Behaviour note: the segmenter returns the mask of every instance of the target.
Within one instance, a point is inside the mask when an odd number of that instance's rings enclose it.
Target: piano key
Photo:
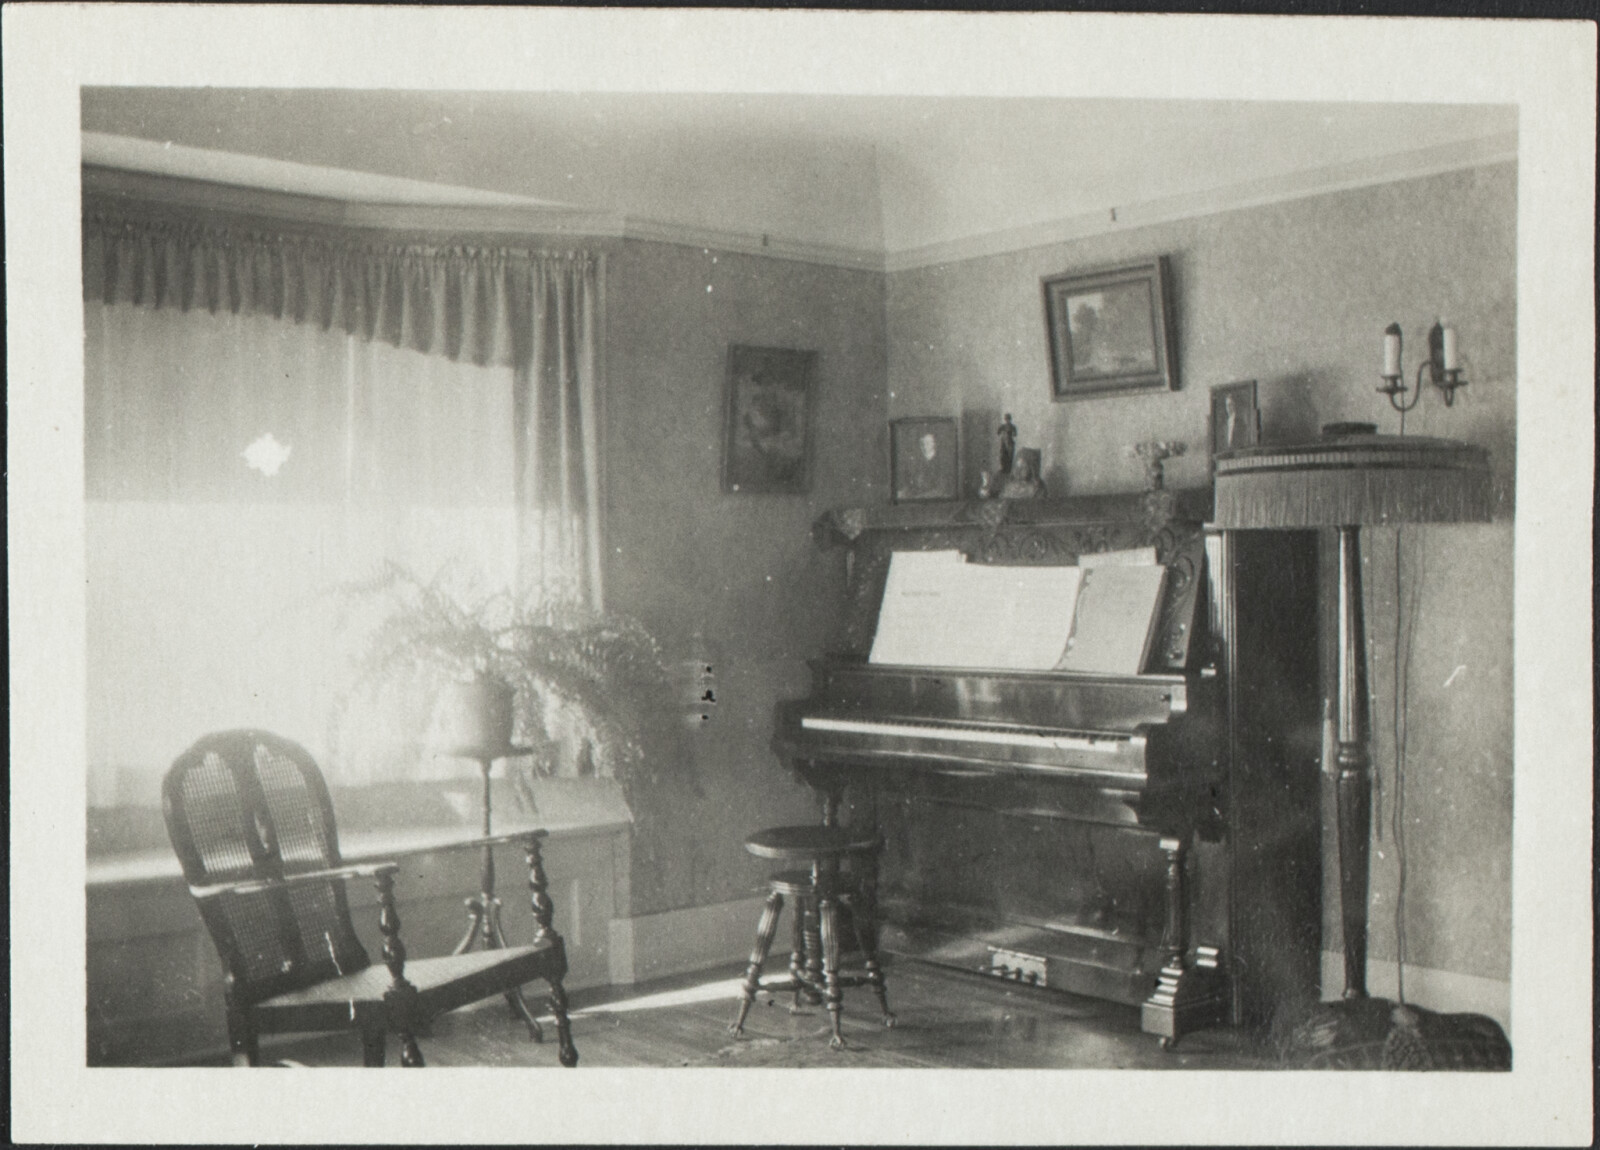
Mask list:
[[[1136,736],[1099,736],[1032,732],[1000,728],[962,727],[930,722],[895,722],[840,719],[821,716],[803,716],[800,726],[812,730],[894,737],[912,737],[954,742],[981,743],[1062,751],[1079,751],[1095,754],[1117,754],[1126,751],[1144,741]]]

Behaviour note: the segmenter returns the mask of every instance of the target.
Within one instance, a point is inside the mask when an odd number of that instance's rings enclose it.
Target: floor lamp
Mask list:
[[[1359,528],[1368,525],[1489,521],[1491,501],[1487,453],[1483,448],[1447,440],[1352,432],[1334,425],[1321,441],[1293,446],[1263,446],[1218,455],[1215,460],[1214,521],[1223,530],[1292,530],[1334,528],[1338,533],[1337,824],[1345,999],[1365,999],[1371,791],[1366,647],[1363,617]]]

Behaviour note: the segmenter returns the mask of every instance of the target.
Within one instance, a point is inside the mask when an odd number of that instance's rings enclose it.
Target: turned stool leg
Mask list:
[[[858,943],[862,951],[867,978],[879,1004],[884,1027],[893,1027],[897,1020],[887,1004],[886,988],[877,953],[876,880],[876,859],[868,859],[863,866],[853,920]]]
[[[802,1011],[804,1000],[807,954],[807,920],[813,911],[805,898],[796,898],[791,914],[792,937],[789,972],[793,985],[793,997],[790,1009],[791,1015]]]
[[[814,1005],[821,1004],[822,998],[815,988],[821,987],[823,980],[822,948],[820,930],[820,909],[814,896],[805,902],[806,912],[804,916],[806,986],[804,992],[805,1002]]]
[[[837,1049],[845,1045],[841,1030],[842,992],[838,974],[839,956],[837,905],[834,892],[825,887],[818,896],[823,973],[826,1006],[830,1016],[831,1030],[830,1046]]]
[[[759,987],[760,974],[775,934],[784,899],[780,892],[774,889],[766,899],[758,926],[756,942],[752,950],[741,992],[741,1002],[736,1019],[728,1028],[733,1035],[743,1034],[743,1024]]]

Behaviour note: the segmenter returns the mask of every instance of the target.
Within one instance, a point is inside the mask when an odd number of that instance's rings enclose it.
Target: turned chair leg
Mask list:
[[[417,989],[403,976],[406,950],[399,933],[401,925],[393,894],[393,874],[383,870],[375,878],[380,904],[379,927],[383,940],[382,957],[391,977],[391,984],[384,995],[387,1016],[400,1041],[401,1065],[405,1067],[423,1067],[425,1062],[414,1037],[420,1020]]]
[[[550,993],[548,997],[548,1004],[556,1022],[558,1045],[558,1060],[563,1067],[572,1068],[577,1066],[579,1057],[573,1042],[568,1009],[568,999],[561,979],[557,978],[550,981]]]
[[[760,973],[775,935],[784,900],[780,892],[774,889],[766,899],[758,926],[757,938],[751,953],[744,981],[741,988],[741,1002],[736,1019],[729,1027],[730,1033],[737,1035],[743,1034],[743,1025],[760,985]]]

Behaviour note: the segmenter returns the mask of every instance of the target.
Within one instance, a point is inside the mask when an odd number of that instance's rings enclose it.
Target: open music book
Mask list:
[[[1052,669],[1060,658],[1071,630],[1080,574],[1078,567],[1007,567],[968,563],[959,551],[897,552],[892,555],[870,661],[883,664],[1037,670]]]
[[[967,562],[959,551],[897,552],[892,555],[869,662],[880,664],[1021,670],[1058,670],[1135,674],[1144,669],[1164,586],[1165,568],[1154,563],[1153,549],[1083,557],[1083,566],[994,566]]]
[[[1082,557],[1083,566],[994,566],[967,562],[960,551],[897,552],[892,555],[869,662],[878,664],[1019,670],[1059,670],[1135,674],[1144,669],[1164,586],[1165,568],[1155,564],[1153,548]]]
[[[1133,675],[1143,671],[1153,639],[1167,571],[1162,565],[1107,563],[1084,570],[1080,582],[1074,625],[1057,669],[1073,671]]]

